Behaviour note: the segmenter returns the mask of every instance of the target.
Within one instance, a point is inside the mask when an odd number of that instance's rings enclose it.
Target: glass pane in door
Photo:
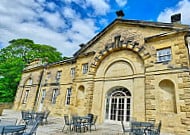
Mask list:
[[[117,106],[118,110],[117,119],[118,121],[122,121],[123,120],[124,112],[124,100],[126,99],[122,98],[118,98],[119,103],[118,101],[118,108]]]
[[[113,120],[117,119],[116,118],[116,113],[117,107],[116,109],[117,105],[117,98],[112,98],[111,101],[111,115],[110,119]]]

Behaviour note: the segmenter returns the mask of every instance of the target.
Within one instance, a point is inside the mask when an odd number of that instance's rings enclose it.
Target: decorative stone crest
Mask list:
[[[126,49],[130,50],[136,53],[144,60],[150,57],[150,53],[147,51],[146,50],[145,46],[141,43],[145,43],[141,40],[143,40],[143,37],[139,34],[131,33],[128,31],[124,31],[126,32],[117,32],[113,34],[110,35],[114,37],[114,41],[110,43],[108,41],[107,43],[103,49],[96,53],[96,54],[92,62],[90,68],[91,66],[91,72],[95,72],[98,66],[104,58],[112,52],[115,51]],[[123,35],[118,34],[118,33],[122,33]]]

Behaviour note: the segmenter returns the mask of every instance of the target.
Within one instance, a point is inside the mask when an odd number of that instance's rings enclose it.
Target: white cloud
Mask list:
[[[69,7],[64,7],[63,9],[63,13],[64,17],[68,18],[69,19],[74,19],[79,17],[80,19],[80,15],[73,9]]]
[[[87,6],[92,6],[92,8],[94,8],[96,16],[97,15],[105,15],[108,11],[109,13],[110,8],[109,3],[108,4],[106,0],[87,0],[86,2]]]
[[[56,30],[62,27],[64,27],[62,28],[66,27],[64,21],[63,17],[62,19],[59,13],[57,12],[53,13],[47,12],[42,12],[40,16],[42,18],[43,18],[48,25],[50,27]]]
[[[33,1],[35,0],[15,0],[13,1],[1,0],[0,9],[0,33],[4,33],[0,35],[0,44],[4,47],[9,44],[7,42],[13,39],[24,38],[28,38],[34,41],[35,43],[52,45],[54,47],[58,49],[58,51],[62,52],[64,56],[71,56],[79,49],[78,44],[85,43],[91,39],[95,35],[97,28],[95,25],[96,20],[90,19],[82,18],[80,14],[76,12],[77,11],[67,6],[62,7],[58,7],[52,3],[48,3],[44,0]],[[68,19],[70,21],[70,25],[69,30],[67,24]],[[48,8],[54,12],[49,12],[44,8]],[[104,8],[108,7],[102,2]],[[61,8],[58,11],[57,8]]]
[[[127,0],[116,0],[116,3],[121,7],[125,6],[127,4]]]
[[[181,13],[181,20],[182,24],[190,24],[190,14],[189,16],[190,10],[190,1],[186,0],[184,0],[180,1],[174,8],[167,8],[162,12],[160,14],[157,19],[158,21],[163,22],[171,22],[171,15],[178,14],[176,13]]]

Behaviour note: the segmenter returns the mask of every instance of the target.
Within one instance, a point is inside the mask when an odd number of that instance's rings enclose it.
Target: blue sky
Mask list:
[[[182,23],[190,25],[190,0],[140,0],[142,1],[136,0],[11,0],[0,0],[0,48],[6,47],[9,41],[13,39],[24,38],[28,38],[34,41],[35,43],[52,45],[54,47],[59,51],[63,53],[63,56],[72,56],[79,48],[79,44],[88,42],[92,38],[116,18],[115,12],[122,9],[125,14],[124,19],[140,20],[162,22],[170,22],[170,16],[177,13],[182,13]]]

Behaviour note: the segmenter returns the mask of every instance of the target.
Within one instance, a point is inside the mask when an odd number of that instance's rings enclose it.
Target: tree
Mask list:
[[[16,93],[17,87],[20,80],[23,68],[31,61],[37,58],[41,58],[42,60],[50,63],[62,60],[62,54],[56,50],[56,48],[46,45],[35,44],[32,40],[28,39],[16,39],[9,41],[10,45],[9,46],[0,50],[0,102],[12,102]]]
[[[48,62],[53,62],[57,61],[62,60],[61,53],[57,51],[54,47],[46,45],[36,44],[31,40],[27,39],[19,39],[15,40],[16,39],[9,41],[10,45],[8,47],[4,48],[0,51],[0,61],[3,60],[3,61],[7,59],[14,58],[21,58],[25,63],[29,63],[32,60],[36,58],[42,58],[43,61],[47,60],[48,57]]]

